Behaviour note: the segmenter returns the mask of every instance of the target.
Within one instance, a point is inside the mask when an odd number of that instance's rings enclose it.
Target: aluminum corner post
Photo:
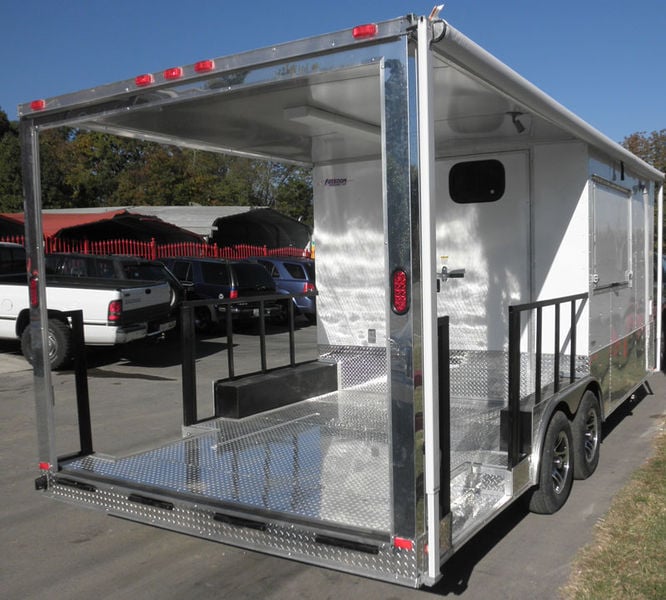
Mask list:
[[[663,181],[657,190],[657,242],[656,271],[657,275],[656,290],[656,345],[655,367],[656,371],[661,371],[662,365],[662,356],[661,349],[663,334],[663,312],[661,308],[663,305],[663,268],[660,267],[663,263]]]
[[[22,120],[20,124],[20,135],[22,170],[24,196],[25,234],[25,243],[27,255],[27,273],[28,283],[36,284],[38,304],[30,307],[30,325],[33,356],[34,390],[36,407],[38,458],[40,464],[48,464],[51,470],[57,469],[57,458],[55,436],[54,401],[50,365],[48,357],[48,329],[46,325],[48,321],[46,301],[43,235],[41,215],[41,182],[39,132],[36,124],[31,120]]]
[[[395,537],[417,541],[415,550],[420,562],[422,554],[418,549],[422,542],[423,518],[416,518],[423,505],[422,478],[417,470],[420,466],[417,447],[416,414],[419,410],[414,376],[415,338],[415,319],[419,319],[419,302],[413,299],[419,288],[419,266],[413,250],[419,224],[413,222],[415,197],[412,179],[412,156],[415,150],[411,142],[415,124],[415,77],[413,61],[413,48],[408,36],[402,36],[390,50],[383,55],[381,80],[382,92],[382,156],[386,266],[386,290],[390,289],[393,274],[400,270],[407,274],[409,307],[399,315],[388,301],[386,306],[388,335],[391,448],[391,511],[393,516],[392,533]],[[420,564],[417,571],[423,572]]]
[[[440,553],[441,549],[440,530],[440,466],[438,376],[438,361],[436,277],[436,205],[434,124],[433,107],[434,100],[432,55],[430,47],[432,35],[431,23],[426,17],[419,17],[417,32],[418,124],[419,154],[420,254],[422,277],[423,403],[425,457],[424,455],[427,537],[428,547],[426,581],[433,585],[440,577]]]

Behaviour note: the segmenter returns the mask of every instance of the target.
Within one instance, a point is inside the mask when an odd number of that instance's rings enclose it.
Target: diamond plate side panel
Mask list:
[[[417,554],[415,550],[411,551],[394,548],[390,540],[375,542],[376,554],[321,543],[316,540],[317,530],[287,523],[266,521],[264,530],[230,524],[215,519],[216,508],[195,503],[181,502],[165,498],[174,505],[172,510],[132,502],[127,499],[132,490],[117,486],[100,485],[96,491],[87,491],[54,482],[46,493],[56,499],[99,510],[127,519],[235,546],[373,578],[415,587],[420,584],[417,566]]]
[[[388,370],[387,349],[383,347],[333,346],[319,345],[320,360],[332,361],[338,363],[340,382],[340,389],[346,389],[361,385],[365,386],[371,384],[377,393],[388,393]]]

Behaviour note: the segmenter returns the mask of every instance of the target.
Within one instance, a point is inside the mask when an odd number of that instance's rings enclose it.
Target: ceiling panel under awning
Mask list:
[[[115,132],[135,137],[168,143],[177,141],[193,147],[310,164],[316,151],[318,160],[345,159],[380,154],[380,140],[381,106],[378,67],[374,65],[337,71],[332,75],[313,76],[228,91],[214,89],[198,97],[188,90],[188,98],[182,99],[173,89],[167,95],[144,97],[145,106],[135,105],[131,109],[112,113],[80,124],[91,129]]]

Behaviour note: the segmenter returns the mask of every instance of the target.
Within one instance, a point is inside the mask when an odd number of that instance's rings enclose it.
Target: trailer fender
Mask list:
[[[530,482],[535,485],[538,481],[543,445],[547,427],[553,415],[557,410],[561,410],[572,422],[584,395],[589,389],[601,398],[599,382],[593,376],[586,376],[542,403],[543,407],[539,406],[542,411],[539,415],[535,414],[535,421],[539,424],[534,428],[530,468]]]
[[[586,479],[592,475],[596,469],[599,461],[602,430],[601,404],[599,395],[594,393],[591,389],[587,389],[582,398],[577,412],[572,422],[574,469],[574,479]]]
[[[552,417],[548,420],[542,442],[541,467],[538,472],[537,487],[532,488],[526,497],[530,511],[539,514],[552,514],[558,511],[566,502],[572,488],[573,482],[574,461],[573,438],[571,427],[571,421],[564,410],[557,409],[553,412]],[[559,409],[565,405],[559,404]]]

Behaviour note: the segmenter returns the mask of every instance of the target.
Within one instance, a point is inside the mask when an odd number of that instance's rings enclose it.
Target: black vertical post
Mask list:
[[[260,345],[261,367],[261,371],[266,373],[267,369],[266,348],[266,337],[265,314],[265,308],[264,301],[260,299],[260,313],[259,317],[260,337]]]
[[[509,324],[508,389],[508,469],[512,468],[519,462],[520,454],[520,335],[520,312],[509,306]]]
[[[288,312],[289,332],[289,342],[290,364],[291,367],[295,367],[296,363],[295,354],[295,323],[294,306],[293,297],[290,297]]]
[[[71,319],[72,335],[74,343],[74,361],[76,396],[80,445],[81,455],[88,455],[93,453],[91,418],[89,398],[89,393],[87,377],[87,367],[85,353],[85,347],[83,323],[83,313],[80,309],[69,313]]]
[[[197,403],[195,363],[195,345],[196,341],[194,327],[194,307],[184,304],[181,308],[181,344],[182,376],[183,408],[183,426],[189,426],[197,422]],[[207,305],[201,308],[208,310]]]
[[[439,387],[438,391],[439,401],[439,436],[440,458],[440,519],[451,512],[450,485],[451,476],[450,453],[450,374],[449,317],[445,316],[437,318],[438,338],[438,363]]]
[[[233,347],[234,349],[233,334],[233,325],[231,309],[231,305],[228,302],[226,310],[226,327],[227,349],[228,375],[229,379],[233,380],[235,376]]]
[[[571,352],[570,359],[570,373],[569,382],[573,383],[575,379],[576,346],[577,339],[576,338],[577,329],[576,324],[576,311],[575,300],[571,300],[570,323],[571,338],[570,351]]]
[[[560,303],[554,305],[555,315],[554,350],[554,393],[558,392],[560,388],[560,355],[559,351],[560,329]]]
[[[541,401],[542,387],[541,383],[542,371],[542,308],[540,305],[536,310],[537,319],[536,324],[536,334],[535,377],[535,404],[539,404]]]

